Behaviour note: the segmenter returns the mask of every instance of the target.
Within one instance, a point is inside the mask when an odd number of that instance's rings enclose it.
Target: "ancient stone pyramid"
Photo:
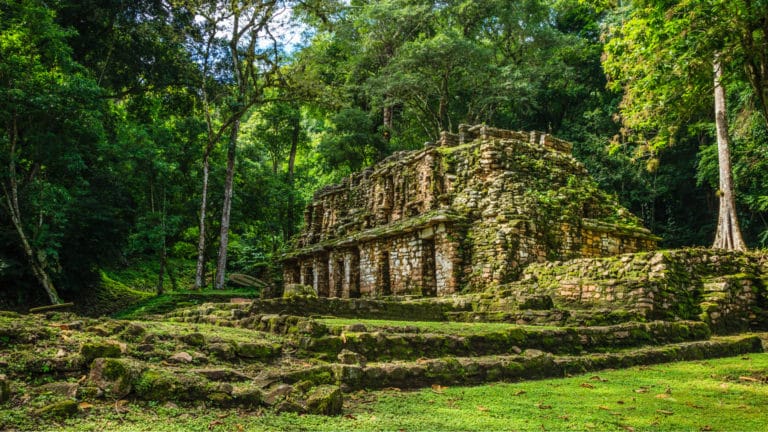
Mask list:
[[[316,192],[305,212],[305,226],[295,241],[295,249],[284,256],[284,282],[312,286],[320,297],[344,297],[404,295],[441,296],[502,284],[516,279],[525,265],[552,259],[606,256],[653,249],[659,239],[642,227],[639,219],[620,206],[615,198],[601,191],[584,166],[571,156],[572,144],[546,134],[501,130],[481,125],[473,126],[461,125],[458,134],[442,133],[439,143],[427,143],[422,150],[398,152],[372,167]]]

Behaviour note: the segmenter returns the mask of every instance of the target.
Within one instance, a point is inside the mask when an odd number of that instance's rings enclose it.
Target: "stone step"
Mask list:
[[[399,333],[394,328],[384,332],[350,331],[324,336],[304,336],[299,339],[300,353],[332,361],[350,352],[361,356],[368,361],[391,360],[409,360],[450,356],[468,357],[475,356],[517,354],[527,349],[537,349],[556,354],[580,354],[588,352],[603,352],[619,348],[703,340],[710,338],[710,330],[705,323],[688,321],[668,322],[657,321],[649,323],[634,322],[611,326],[590,327],[543,328],[511,326],[507,329],[474,334]]]
[[[276,381],[264,385],[236,371],[225,368],[194,369],[156,365],[127,358],[98,358],[93,362],[86,380],[81,383],[74,383],[74,393],[80,400],[133,398],[147,401],[162,402],[201,402],[218,407],[271,408],[278,412],[289,412],[333,415],[341,412],[343,396],[338,386],[306,381],[292,385]]]
[[[612,325],[634,321],[644,321],[644,315],[635,311],[630,311],[622,309],[566,309],[554,308],[547,310],[536,310],[532,309],[518,310],[494,310],[482,312],[471,311],[467,312],[449,312],[445,314],[447,321],[464,322],[488,322],[507,323],[523,325],[562,326],[579,326]]]
[[[736,336],[732,337],[719,337],[704,341],[687,342],[647,348],[625,350],[617,352],[571,356],[558,356],[536,350],[527,350],[519,355],[425,359],[409,362],[372,363],[365,365],[336,364],[332,367],[337,382],[345,392],[367,389],[372,390],[392,387],[404,389],[412,389],[438,385],[466,385],[500,381],[511,381],[565,376],[601,370],[679,361],[687,361],[741,355],[746,353],[763,352],[761,340],[756,336]]]

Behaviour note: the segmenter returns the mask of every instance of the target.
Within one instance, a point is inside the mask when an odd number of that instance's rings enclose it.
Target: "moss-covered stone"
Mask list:
[[[125,328],[121,334],[121,338],[128,341],[136,341],[141,340],[142,336],[144,336],[146,332],[146,328],[138,323],[129,323]]]
[[[55,402],[33,411],[34,416],[50,420],[55,420],[59,421],[76,415],[78,411],[78,405],[76,401],[68,398],[67,400]]]
[[[144,400],[163,401],[188,401],[205,400],[209,394],[210,388],[208,381],[199,375],[182,372],[173,373],[168,371],[154,369],[150,369],[143,372],[134,385],[136,395]]]
[[[308,285],[298,284],[287,284],[284,288],[283,294],[283,298],[308,297],[317,297],[317,293],[314,288]]]
[[[109,341],[104,342],[89,342],[85,343],[81,346],[80,353],[85,363],[90,364],[95,358],[119,358],[122,354],[120,346],[117,342]]]
[[[255,408],[261,405],[264,397],[261,390],[252,386],[245,386],[243,387],[237,387],[233,390],[232,395],[235,403],[246,408]]]
[[[204,347],[206,340],[205,336],[201,333],[197,332],[192,332],[194,333],[189,333],[182,336],[180,338],[183,342],[191,346],[196,347]]]
[[[306,401],[307,411],[312,414],[329,415],[337,415],[342,412],[343,400],[343,395],[340,387],[324,385],[325,386],[319,386],[313,389],[308,393]]]
[[[236,345],[231,343],[223,342],[219,342],[215,343],[210,343],[206,346],[209,353],[218,358],[224,360],[232,360],[236,358]]]
[[[103,391],[105,396],[115,398],[121,398],[126,396],[133,390],[133,386],[136,380],[146,368],[146,364],[130,359],[104,358],[96,358],[90,366],[89,381]]]
[[[236,352],[239,357],[254,359],[266,360],[275,357],[281,353],[281,344],[274,344],[263,342],[244,342],[236,344]]]

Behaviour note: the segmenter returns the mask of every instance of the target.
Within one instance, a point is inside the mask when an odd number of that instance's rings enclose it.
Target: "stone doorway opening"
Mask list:
[[[341,298],[343,295],[344,268],[344,260],[339,259],[335,261],[333,269],[333,285],[332,296],[334,297]]]
[[[437,293],[437,281],[435,257],[436,255],[434,238],[422,239],[422,295],[426,297],[434,297]]]
[[[382,251],[379,257],[378,274],[379,290],[382,296],[387,296],[392,295],[391,286],[390,263],[390,255],[388,251]]]
[[[349,298],[360,298],[360,251],[356,247],[351,253],[349,259],[349,268],[345,270],[348,272],[348,294]]]
[[[302,283],[305,285],[311,286],[316,289],[314,278],[314,270],[312,266],[306,266],[304,269],[304,273]]]

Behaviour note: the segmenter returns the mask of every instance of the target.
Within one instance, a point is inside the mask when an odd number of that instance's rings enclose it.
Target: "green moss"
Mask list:
[[[295,383],[305,381],[311,382],[313,385],[334,384],[336,381],[332,366],[316,366],[292,372],[284,375],[284,380],[289,383]]]
[[[59,421],[74,416],[78,411],[78,405],[76,401],[68,399],[63,401],[53,403],[34,411],[34,415],[46,419]]]
[[[248,343],[239,343],[236,347],[236,352],[239,357],[243,357],[251,359],[257,359],[266,360],[278,356],[281,351],[281,345],[277,344],[254,342]]]
[[[162,401],[174,400],[185,401],[205,400],[209,393],[209,387],[207,380],[197,375],[185,373],[173,373],[154,369],[150,369],[141,374],[135,385],[135,392],[137,396],[145,400]]]
[[[336,386],[323,385],[315,388],[309,392],[306,402],[307,410],[310,414],[331,415],[337,415],[342,412],[343,396],[340,388]]]
[[[80,350],[80,352],[86,364],[90,364],[95,358],[117,358],[121,356],[121,350],[119,345],[114,342],[89,342],[83,344]]]

